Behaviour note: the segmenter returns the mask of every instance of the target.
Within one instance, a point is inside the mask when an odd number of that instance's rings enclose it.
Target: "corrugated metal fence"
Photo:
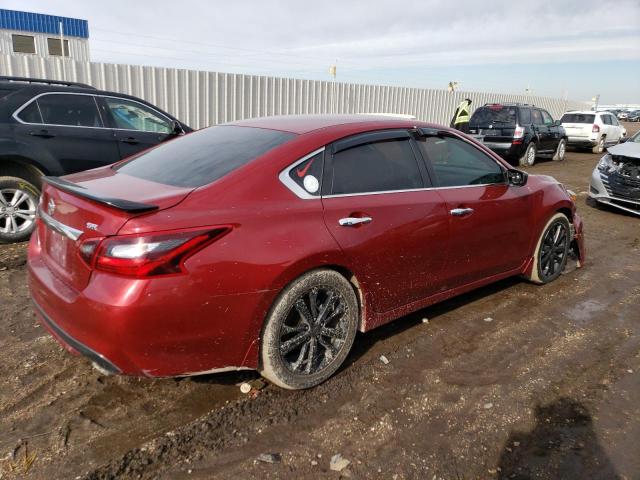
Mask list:
[[[90,84],[100,89],[130,94],[145,99],[184,121],[195,129],[240,119],[264,116],[288,114],[345,113],[376,113],[385,112],[415,115],[419,119],[448,125],[457,104],[464,98],[471,98],[474,106],[495,102],[516,102],[531,103],[545,108],[557,119],[565,110],[588,108],[589,104],[545,97],[493,93],[461,92],[450,93],[444,90],[358,84],[200,71],[157,67],[87,62],[26,56],[0,55],[0,75],[23,76],[74,81]]]

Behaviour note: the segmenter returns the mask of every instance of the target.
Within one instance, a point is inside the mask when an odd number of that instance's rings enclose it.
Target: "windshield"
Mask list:
[[[564,114],[561,120],[561,123],[573,123],[590,124],[594,123],[595,115],[591,114],[577,114],[574,113],[570,114]]]
[[[232,126],[217,126],[201,130],[170,141],[114,167],[118,172],[147,180],[173,186],[194,188],[211,183],[274,148],[295,137],[292,133],[259,128]]]
[[[631,136],[627,142],[640,143],[640,131],[638,131],[632,136]]]
[[[476,125],[503,124],[509,126],[516,126],[516,109],[513,107],[507,107],[500,105],[493,105],[479,108],[473,114],[470,120],[470,125]]]

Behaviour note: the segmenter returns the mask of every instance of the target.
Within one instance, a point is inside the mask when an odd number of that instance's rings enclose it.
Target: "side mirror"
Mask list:
[[[176,136],[185,134],[185,132],[182,126],[179,121],[174,120],[172,123],[172,127],[171,134]]]
[[[561,120],[555,120],[553,124],[555,126],[561,126],[562,124]]]
[[[509,185],[514,186],[522,186],[526,185],[528,177],[528,173],[515,169],[511,169],[506,172],[507,180]]]

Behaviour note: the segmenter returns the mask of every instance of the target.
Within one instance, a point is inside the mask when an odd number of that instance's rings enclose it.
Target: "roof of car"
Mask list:
[[[596,112],[591,110],[585,111],[581,111],[575,110],[577,111],[568,111],[564,113],[567,114],[583,114],[587,115],[588,114],[592,115],[599,114],[608,113],[612,113],[608,111],[600,111]]]
[[[425,125],[425,122],[419,122],[415,120],[406,118],[383,115],[333,114],[335,115],[294,115],[263,117],[232,122],[227,125],[232,125],[262,128],[284,131],[297,134],[302,134],[321,129],[343,125],[351,125],[360,124],[364,127],[402,128],[406,128],[414,126],[418,124]]]

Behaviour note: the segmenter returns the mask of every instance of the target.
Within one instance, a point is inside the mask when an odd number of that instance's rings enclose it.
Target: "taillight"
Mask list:
[[[525,128],[521,126],[516,126],[513,137],[515,139],[522,139],[524,136]]]
[[[592,128],[592,133],[598,133],[600,131],[600,127],[596,124],[594,124]]]
[[[97,245],[93,245],[91,239],[80,245],[80,254],[90,266],[98,270],[126,276],[142,277],[180,273],[184,271],[184,262],[187,258],[227,233],[230,227],[218,227],[220,228],[130,235],[108,237],[104,239]]]

